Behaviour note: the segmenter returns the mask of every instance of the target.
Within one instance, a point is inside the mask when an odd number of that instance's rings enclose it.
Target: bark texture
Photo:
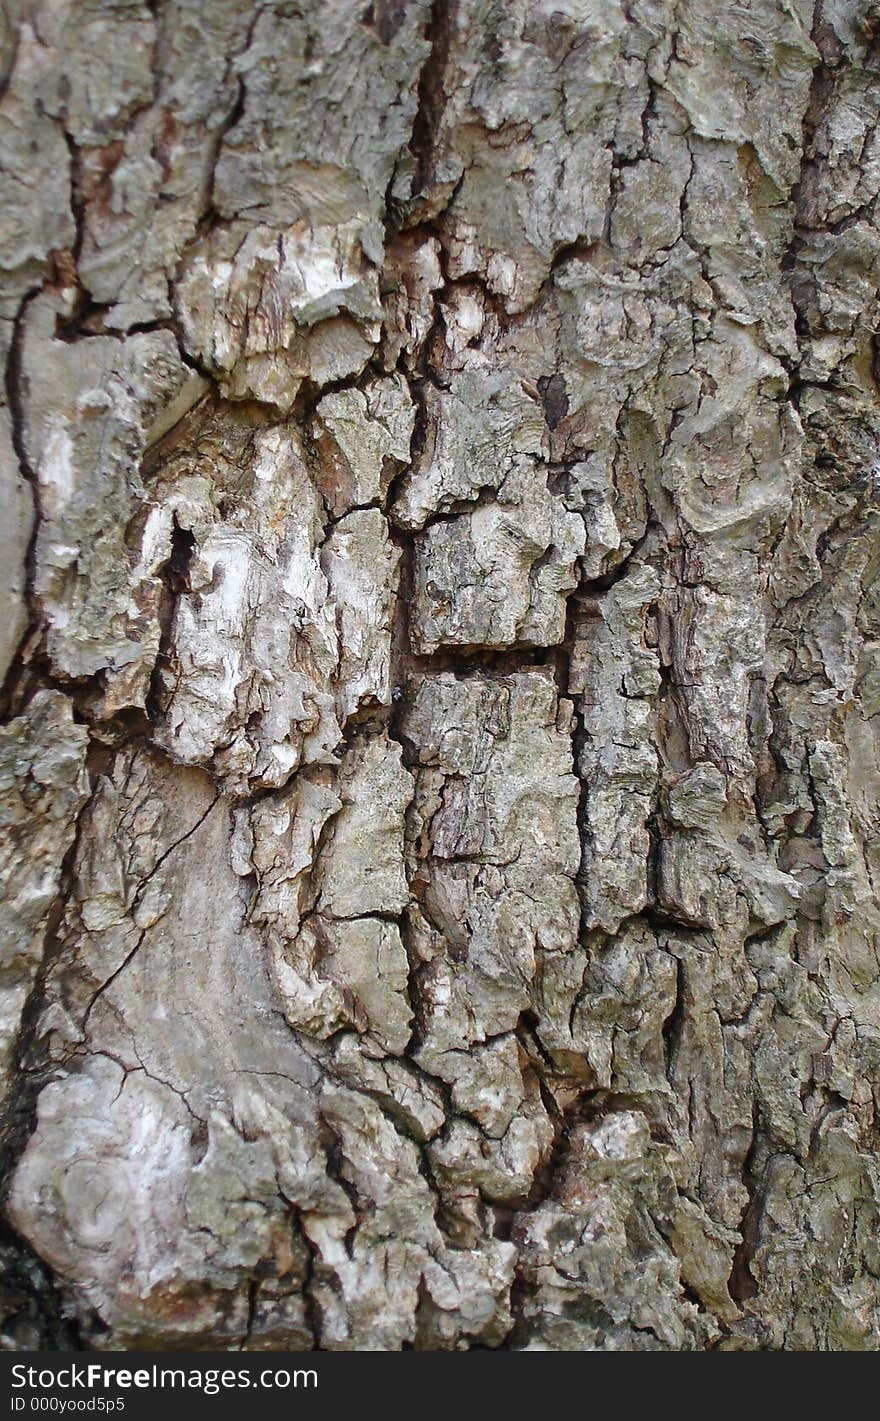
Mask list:
[[[878,669],[880,7],[846,0],[509,0],[7,0],[0,36],[0,339],[7,375],[0,417],[3,721],[0,731],[0,1057],[5,1095],[4,1345],[387,1349],[875,1349],[880,1347]]]

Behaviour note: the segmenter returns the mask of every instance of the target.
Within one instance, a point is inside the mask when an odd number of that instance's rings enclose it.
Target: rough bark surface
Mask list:
[[[877,328],[880,324],[880,8],[846,0],[514,0],[7,0],[0,35],[0,341],[7,374],[0,416],[3,722],[0,732],[0,1060],[4,1091],[3,1345],[369,1349],[875,1349],[880,1347],[880,1026]]]

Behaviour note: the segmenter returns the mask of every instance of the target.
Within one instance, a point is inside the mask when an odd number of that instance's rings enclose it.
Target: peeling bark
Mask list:
[[[864,0],[755,0],[721,15],[708,0],[318,2],[17,0],[1,32],[0,461],[4,498],[0,866],[5,895],[0,986],[3,1155],[2,1346],[282,1349],[877,1350],[880,1338],[877,536],[880,25]]]

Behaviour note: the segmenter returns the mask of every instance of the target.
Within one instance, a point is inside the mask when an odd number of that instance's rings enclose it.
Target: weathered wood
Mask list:
[[[878,1349],[880,1334],[877,573],[880,11],[861,0],[676,0],[260,0],[16,0],[0,28],[0,305],[4,723],[0,730],[0,1056],[5,1094],[3,1345],[293,1348]]]

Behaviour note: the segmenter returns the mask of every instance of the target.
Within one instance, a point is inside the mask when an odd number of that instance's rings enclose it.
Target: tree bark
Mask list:
[[[876,1349],[880,1344],[878,806],[878,384],[880,9],[861,0],[628,0],[122,0],[17,0],[0,29],[2,476],[4,486],[0,871],[4,889],[0,1023],[4,1100],[3,1345],[281,1349]]]

